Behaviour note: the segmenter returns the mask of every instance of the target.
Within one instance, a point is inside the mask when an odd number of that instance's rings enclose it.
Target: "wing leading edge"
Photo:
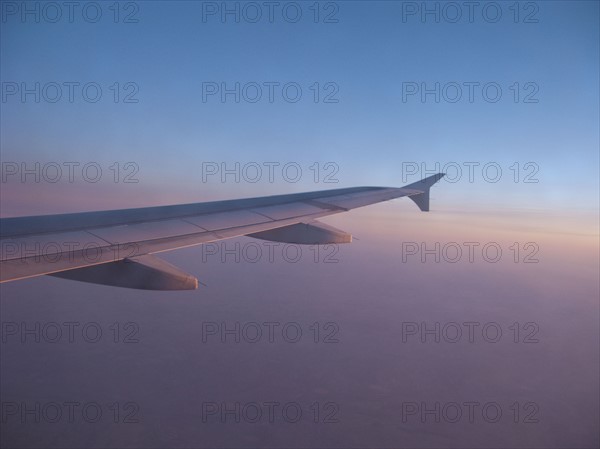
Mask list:
[[[362,187],[203,203],[107,211],[0,219],[0,283],[48,274],[68,279],[123,287],[156,290],[184,290],[197,288],[198,279],[150,254],[241,236],[246,236],[287,243],[311,244],[350,243],[351,235],[317,221],[318,218],[401,197],[408,196],[423,211],[429,211],[430,188],[445,175],[440,173],[400,188]]]

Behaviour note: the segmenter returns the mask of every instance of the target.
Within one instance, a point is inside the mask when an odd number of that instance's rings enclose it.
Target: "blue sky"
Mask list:
[[[76,88],[74,103],[66,101],[67,89],[58,103],[19,101],[19,95],[8,96],[2,104],[2,161],[101,161],[104,167],[115,161],[136,161],[147,198],[172,190],[174,202],[183,191],[190,193],[186,201],[245,196],[356,185],[402,185],[402,162],[426,163],[429,168],[454,162],[466,169],[464,162],[495,163],[504,170],[499,183],[486,182],[479,167],[473,184],[464,178],[437,193],[446,203],[465,204],[465,197],[482,206],[561,210],[567,208],[598,213],[599,29],[597,2],[538,2],[536,12],[521,2],[518,24],[509,3],[499,3],[503,16],[494,24],[476,10],[471,24],[464,9],[458,23],[450,23],[442,13],[438,24],[433,16],[402,15],[407,2],[338,2],[336,12],[321,2],[320,22],[314,23],[310,2],[297,2],[303,14],[298,23],[290,23],[276,10],[272,24],[264,17],[256,24],[229,15],[224,23],[217,14],[204,16],[202,2],[137,2],[136,23],[121,23],[127,11],[123,3],[118,24],[105,3],[99,22],[90,24],[76,10],[72,24],[64,16],[56,23],[49,23],[42,10],[38,24],[32,16],[4,15],[1,34],[2,67],[0,72],[3,83],[33,83],[96,82],[104,93],[97,103],[87,103]],[[335,162],[339,168],[337,185],[315,184],[307,174],[297,183],[202,183],[200,172],[204,161],[246,162],[297,162],[306,170],[314,162]],[[271,104],[264,89],[260,102],[234,101],[231,95],[222,103],[217,94],[202,101],[202,85],[208,81],[233,87],[237,83],[299,83],[303,96],[296,104],[285,101],[278,89]],[[449,82],[463,86],[463,97],[456,103],[415,95],[403,99],[403,82],[445,87]],[[511,167],[516,162],[521,167],[530,161],[537,165],[536,184],[514,182]],[[491,82],[502,88],[502,95],[496,103],[485,101],[480,87]],[[136,83],[138,103],[122,103],[126,82]],[[325,83],[335,83],[337,103],[324,103]],[[467,82],[479,83],[472,103],[467,100]],[[114,103],[110,86],[120,82],[120,102]],[[314,103],[311,86],[320,82],[320,102]],[[321,23],[330,11],[338,23]],[[515,83],[519,83],[519,102],[514,101]],[[529,92],[538,103],[522,102]],[[528,13],[538,23],[522,23]]]

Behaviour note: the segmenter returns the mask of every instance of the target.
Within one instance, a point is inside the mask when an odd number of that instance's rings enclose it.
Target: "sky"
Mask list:
[[[0,344],[2,402],[65,402],[138,403],[140,423],[23,423],[11,415],[2,434],[2,445],[18,447],[459,447],[598,447],[599,293],[600,4],[596,1],[480,2],[471,9],[463,2],[342,1],[338,2],[74,2],[22,2],[2,1],[0,28],[0,163],[0,218],[196,202],[358,186],[404,186],[441,170],[448,175],[431,190],[431,212],[422,213],[405,198],[322,220],[354,235],[355,242],[318,253],[305,249],[297,264],[276,249],[274,261],[263,255],[254,263],[243,250],[256,250],[251,238],[234,239],[218,247],[187,249],[164,254],[164,259],[197,276],[205,285],[197,291],[172,293],[125,290],[44,277],[0,285],[3,338],[7,323],[98,323],[106,337],[97,345],[85,340],[24,342],[10,335]],[[299,424],[202,421],[201,404],[274,401],[303,403],[306,418],[314,412],[308,404],[337,403],[339,422],[330,425],[303,420]],[[266,322],[299,322],[307,337],[331,321],[339,327],[339,342],[329,346],[304,339],[300,344],[203,341],[205,323]],[[505,334],[500,344],[403,341],[402,323],[473,322],[497,322]],[[496,424],[478,419],[474,424],[401,419],[407,403],[499,402],[507,419]],[[115,322],[121,332],[127,322],[137,325],[140,342],[111,344]],[[522,414],[530,401],[539,408],[536,424],[512,423],[515,400]],[[538,326],[538,344],[521,344],[529,322]],[[481,250],[489,245],[503,252],[497,263]],[[514,322],[523,334],[513,344]],[[469,244],[477,245],[471,261],[468,257]]]
[[[65,162],[98,162],[106,173],[113,162],[137,163],[139,186],[113,186],[128,203],[146,204],[223,198],[354,185],[403,185],[439,168],[449,173],[441,199],[452,206],[469,203],[548,210],[597,211],[598,198],[598,2],[551,2],[519,5],[519,16],[505,4],[496,23],[492,8],[473,10],[472,24],[466,6],[455,24],[453,8],[435,2],[440,13],[422,16],[421,5],[408,2],[349,2],[320,5],[317,24],[314,9],[303,3],[302,16],[295,24],[294,8],[274,8],[271,24],[268,7],[261,8],[261,20],[250,24],[254,9],[238,3],[239,14],[222,15],[220,3],[152,1],[121,6],[119,18],[106,6],[96,24],[94,8],[75,8],[71,24],[66,6],[55,24],[55,9],[39,6],[39,17],[3,7],[2,38],[2,162],[56,162],[65,170],[56,186],[44,181],[41,195],[52,195],[67,178]],[[256,183],[235,181],[232,174],[224,184],[217,175],[202,179],[202,163],[258,163],[265,171]],[[297,182],[287,182],[279,169],[273,186],[268,180],[266,162],[299,163],[303,173]],[[28,188],[15,175],[6,175],[3,217],[17,214],[10,199]],[[335,163],[337,186],[316,184],[309,168],[315,161],[321,168],[328,162]],[[220,88],[234,90],[239,82],[239,104],[231,93],[221,101]],[[297,90],[282,91],[287,82],[301,87],[301,98],[293,104]],[[94,209],[94,203],[69,203],[71,209]],[[96,87],[83,88],[88,82],[99,85],[102,97],[94,103]],[[25,89],[35,90],[38,82],[39,104]],[[63,96],[53,104],[58,92],[56,82]],[[71,103],[68,83],[74,83]],[[421,89],[434,91],[421,98]],[[102,182],[86,189],[101,189]],[[267,83],[272,83],[272,103]]]

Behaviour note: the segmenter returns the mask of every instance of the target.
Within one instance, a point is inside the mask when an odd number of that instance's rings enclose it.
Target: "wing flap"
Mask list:
[[[113,286],[149,290],[193,290],[198,288],[198,279],[167,262],[151,255],[145,255],[118,261],[50,274],[51,276],[78,281]]]
[[[32,256],[43,256],[50,259],[55,255],[67,251],[74,251],[92,247],[99,247],[107,245],[107,242],[96,236],[84,231],[71,231],[69,232],[42,234],[31,236],[2,239],[0,247],[0,259],[3,260],[21,259]]]
[[[113,244],[126,243],[193,234],[207,231],[198,226],[180,219],[165,220],[114,226],[92,229],[89,232],[107,242]]]
[[[318,203],[326,206],[340,208],[343,210],[349,210],[360,207],[413,194],[420,193],[420,191],[410,190],[402,188],[387,188],[376,191],[370,191],[352,194],[330,196],[317,199],[312,202],[314,203]]]
[[[255,212],[268,217],[274,220],[278,220],[283,219],[316,214],[323,212],[324,208],[302,202],[296,202],[292,203],[251,209]]]
[[[308,223],[299,223],[266,231],[249,234],[247,236],[265,240],[286,243],[316,245],[349,243],[353,240],[351,235],[334,227],[315,221]]]
[[[213,231],[218,230],[236,227],[251,225],[273,221],[267,217],[258,214],[252,211],[242,209],[240,210],[194,216],[185,218],[186,221],[209,231]]]

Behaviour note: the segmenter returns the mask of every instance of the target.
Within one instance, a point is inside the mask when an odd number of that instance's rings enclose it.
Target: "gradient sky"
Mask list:
[[[0,217],[184,203],[366,185],[400,186],[419,180],[422,171],[403,180],[403,164],[459,164],[464,174],[456,183],[443,180],[432,189],[431,212],[423,214],[406,198],[323,219],[358,238],[339,248],[339,263],[314,262],[309,255],[297,263],[204,258],[202,247],[165,253],[163,258],[198,277],[206,286],[190,292],[147,292],[73,282],[46,276],[0,285],[2,322],[136,322],[142,331],[140,344],[24,344],[9,342],[0,346],[0,392],[8,401],[137,401],[143,420],[137,425],[6,424],[1,443],[13,447],[479,447],[598,447],[599,225],[599,3],[595,1],[520,2],[517,24],[510,2],[501,2],[502,19],[490,24],[477,10],[472,24],[464,17],[456,23],[402,13],[413,2],[337,2],[336,23],[313,23],[312,2],[298,2],[304,14],[297,23],[288,23],[277,11],[273,23],[204,17],[202,2],[134,1],[136,23],[123,23],[125,2],[116,24],[108,1],[98,23],[87,23],[78,12],[70,24],[66,11],[57,23],[6,13],[21,2],[2,2],[0,45],[2,87],[66,82],[99,83],[104,93],[97,103],[84,102],[79,89],[72,104],[64,98],[55,103],[10,94],[0,102],[2,175]],[[202,425],[198,413],[199,401],[286,400],[338,402],[343,412],[339,426],[287,425]],[[491,400],[536,402],[541,408],[539,425],[399,423],[398,412],[403,400]],[[199,344],[202,321],[336,321],[342,330],[340,345]],[[495,321],[507,326],[516,321],[539,323],[540,345],[514,345],[508,338],[497,345],[401,345],[399,323],[403,321]],[[506,254],[500,263],[473,262],[402,261],[403,243],[474,242],[498,242]],[[204,83],[299,83],[303,90],[301,101],[220,101],[216,95],[203,102],[202,87]],[[256,183],[202,179],[204,162],[299,164],[304,173],[297,184],[285,181],[278,170],[273,184],[264,176]],[[478,89],[474,100],[454,103],[413,96],[403,102],[403,83],[497,83],[504,91],[498,103],[486,102]],[[7,166],[96,162],[104,171],[99,183],[86,182],[77,169],[72,184],[65,173],[57,184],[6,174]],[[537,264],[513,263],[509,247],[534,242],[539,248]],[[310,85],[336,83],[338,103],[314,102]],[[114,182],[109,166],[135,163],[137,183]],[[491,162],[504,171],[498,183],[486,181],[480,167]],[[136,83],[138,103],[123,103],[124,84]],[[328,161],[338,166],[337,183],[322,183]],[[522,102],[527,82],[537,87],[536,103]],[[535,183],[523,182],[528,162],[538,169]],[[120,82],[121,96],[115,104],[109,87]],[[322,177],[316,183],[309,166],[320,165]],[[465,163],[479,164],[470,183]],[[513,101],[513,83],[520,83],[520,102]],[[229,246],[258,241],[242,238],[226,241]],[[515,162],[521,167],[519,183],[513,180]],[[332,10],[322,1],[319,19]],[[522,23],[533,10],[536,23]]]
[[[1,33],[2,81],[15,83],[98,82],[104,90],[98,103],[86,103],[77,89],[74,103],[66,102],[66,87],[59,103],[21,101],[15,94],[2,103],[2,161],[100,162],[104,168],[116,161],[138,163],[140,186],[120,185],[111,191],[131,205],[194,201],[338,187],[314,183],[307,173],[296,183],[240,183],[201,182],[202,161],[299,163],[305,169],[313,163],[336,162],[340,186],[367,185],[402,185],[402,162],[426,163],[430,171],[451,161],[463,166],[463,179],[435,192],[440,204],[456,207],[475,202],[478,206],[597,212],[598,200],[598,85],[598,2],[539,2],[536,23],[521,23],[528,12],[523,5],[519,23],[514,23],[514,12],[505,4],[501,20],[489,24],[477,10],[472,24],[464,17],[456,24],[428,16],[424,23],[418,15],[402,18],[403,2],[346,2],[338,4],[337,23],[316,23],[306,3],[299,23],[289,23],[276,13],[274,22],[236,23],[231,15],[224,24],[217,16],[202,17],[202,2],[138,2],[137,23],[113,23],[113,12],[105,7],[99,23],[87,23],[77,11],[71,24],[65,11],[59,23],[35,22],[31,16],[5,15]],[[295,104],[283,100],[235,103],[230,96],[224,105],[214,96],[202,102],[202,83],[299,82],[304,96]],[[406,83],[498,83],[504,91],[497,103],[487,103],[478,89],[473,103],[466,101],[466,86],[461,101],[435,103],[431,94],[423,104],[416,95],[402,102],[402,84]],[[73,209],[106,208],[101,185],[80,185],[93,196],[83,204],[70,200],[74,192],[43,182],[36,193],[47,197],[55,193]],[[36,186],[7,182],[2,215],[19,215],[10,201],[21,189],[19,202],[29,201],[35,214],[35,198],[21,196]],[[313,103],[309,85],[330,82],[339,85],[338,104]],[[139,87],[136,104],[114,103],[108,86],[133,82]],[[536,184],[513,182],[513,163],[537,163]],[[480,168],[488,162],[496,163],[504,170],[499,183],[485,182]],[[536,103],[522,103],[527,82],[537,85]],[[479,162],[474,183],[468,183],[464,162]],[[521,100],[515,104],[510,86],[520,82]]]

